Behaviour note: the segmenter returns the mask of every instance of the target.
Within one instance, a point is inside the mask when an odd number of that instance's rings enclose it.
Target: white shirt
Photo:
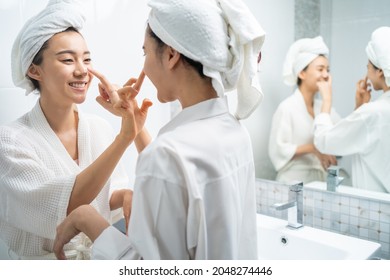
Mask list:
[[[112,130],[106,121],[95,116],[79,113],[78,138],[79,165],[72,159],[61,142],[48,123],[38,102],[32,110],[11,124],[0,127],[0,238],[17,254],[22,258],[31,259],[41,258],[46,259],[55,257],[52,251],[57,225],[65,218],[70,196],[72,191],[76,176],[96,159],[108,146],[113,141]],[[128,179],[122,168],[118,167],[95,200],[91,203],[106,219],[110,219],[109,199],[113,189],[109,190],[112,185],[119,188],[127,187]],[[71,257],[78,252],[74,249],[79,248],[81,253],[88,251],[88,240],[80,234],[65,247],[67,255]]]
[[[293,158],[298,146],[313,143],[313,126],[314,120],[312,116],[308,113],[303,96],[298,87],[293,94],[281,102],[278,107],[273,116],[269,142],[269,156],[278,174],[276,180],[286,182],[297,180],[305,182],[304,183],[312,181],[322,181],[326,178],[326,173],[318,157],[311,153],[305,154],[299,157]],[[322,101],[315,98],[313,106],[315,116],[320,112]],[[331,112],[331,118],[336,123],[340,118],[333,108]]]
[[[377,100],[362,105],[347,117],[333,126],[328,114],[324,113],[317,116],[315,120],[315,136],[314,141],[319,150],[325,153],[332,153],[340,155],[353,155],[352,162],[352,183],[354,187],[383,192],[390,192],[390,91],[383,93]]]
[[[245,128],[228,111],[226,99],[217,98],[202,102],[181,111],[174,119],[161,129],[158,136],[140,155],[137,165],[132,211],[128,237],[111,227],[105,230],[95,242],[93,248],[93,258],[102,259],[132,259],[136,258],[151,259],[257,259],[255,178],[253,157],[250,138]]]

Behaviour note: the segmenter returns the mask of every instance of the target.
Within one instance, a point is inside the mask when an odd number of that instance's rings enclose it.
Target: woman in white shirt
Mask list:
[[[127,237],[111,226],[92,208],[83,206],[74,211],[58,228],[55,250],[58,257],[63,258],[62,248],[76,232],[84,232],[94,241],[93,258],[101,259],[257,259],[255,182],[254,165],[250,137],[238,120],[249,116],[261,99],[262,95],[257,79],[257,58],[264,39],[264,32],[246,6],[240,1],[178,0],[153,0],[148,3],[151,8],[143,47],[145,54],[144,72],[156,87],[158,99],[162,102],[180,101],[183,110],[165,126],[160,131],[156,139],[140,154],[137,166],[132,212]],[[236,117],[229,113],[224,90],[237,87],[238,101]],[[98,72],[92,72],[102,80],[106,92],[112,92],[110,85]],[[131,108],[123,96],[121,108]]]
[[[331,81],[327,56],[328,54],[328,49],[320,36],[313,38],[306,38],[298,40],[292,44],[287,53],[284,65],[283,74],[284,81],[287,85],[292,86],[297,85],[293,95],[281,102],[273,116],[269,144],[269,156],[277,172],[276,180],[283,182],[288,182],[296,180],[302,181],[305,183],[313,181],[323,181],[326,177],[326,168],[333,164],[337,163],[335,156],[320,153],[315,147],[313,143],[313,124],[315,116],[320,112],[321,105],[321,101],[316,98],[317,93],[322,90],[318,85],[321,83],[331,86]],[[338,121],[339,117],[333,109],[330,116],[334,122]]]
[[[107,122],[96,116],[84,114],[77,105],[84,103],[93,76],[86,69],[91,66],[90,53],[84,39],[78,30],[82,28],[85,19],[81,7],[71,1],[50,1],[44,10],[26,22],[15,41],[12,53],[12,72],[15,85],[25,89],[27,94],[36,91],[39,95],[39,99],[33,109],[17,120],[0,128],[0,239],[22,259],[54,259],[53,246],[57,225],[76,208],[85,204],[90,205],[110,222],[112,210],[122,208],[127,222],[130,216],[132,192],[128,185],[128,179],[122,167],[116,167],[122,155],[131,142],[130,131],[125,129],[127,122],[124,116],[122,130],[114,139],[111,128]],[[89,258],[90,240],[83,235],[78,235],[65,248],[67,258]],[[99,99],[102,104],[106,106],[103,100]]]
[[[332,93],[329,87],[320,92],[324,100],[320,114],[315,118],[315,128],[314,143],[319,150],[325,153],[334,153],[340,155],[352,155],[352,183],[353,187],[382,192],[390,192],[390,147],[389,143],[390,135],[390,27],[380,27],[373,32],[371,39],[366,48],[366,52],[368,57],[367,76],[357,83],[356,98],[356,110],[335,125],[329,117],[330,108],[332,103]],[[376,90],[380,90],[384,93],[374,101],[370,102],[371,96],[371,86]]]

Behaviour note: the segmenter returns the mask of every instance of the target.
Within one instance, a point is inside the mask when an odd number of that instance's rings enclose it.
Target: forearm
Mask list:
[[[323,99],[321,110],[321,113],[326,113],[330,114],[332,105],[332,101],[331,97],[327,97],[326,99]]]
[[[79,206],[85,204],[91,203],[101,190],[111,175],[117,164],[131,142],[128,138],[118,135],[110,146],[89,166],[77,176],[73,188],[68,205],[67,214]]]
[[[299,157],[305,154],[314,153],[315,151],[315,149],[314,144],[306,144],[298,146],[294,155],[294,158]]]
[[[91,206],[83,206],[75,210],[73,219],[75,228],[80,232],[83,232],[87,236],[93,243],[105,229],[111,225]]]
[[[123,205],[123,200],[126,192],[130,190],[123,189],[119,189],[121,190],[115,190],[112,194],[109,202],[110,208],[110,210],[114,210],[122,207]]]
[[[146,128],[144,127],[141,131],[137,136],[134,141],[137,149],[138,153],[142,152],[142,151],[151,141],[151,137]]]

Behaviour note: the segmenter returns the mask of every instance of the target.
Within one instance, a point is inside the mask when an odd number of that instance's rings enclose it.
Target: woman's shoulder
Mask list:
[[[27,147],[31,143],[32,139],[35,139],[35,132],[28,124],[28,120],[22,117],[8,124],[2,125],[0,127],[0,147],[1,153],[5,153],[4,152],[9,149],[13,149],[15,146],[20,148],[24,146]]]
[[[0,137],[1,139],[9,137],[12,135],[14,136],[20,134],[24,135],[23,134],[26,130],[30,130],[28,115],[29,114],[25,114],[17,119],[8,123],[1,125],[0,126]]]

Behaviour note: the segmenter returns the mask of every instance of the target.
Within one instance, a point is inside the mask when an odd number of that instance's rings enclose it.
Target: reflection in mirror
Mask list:
[[[264,25],[265,29],[269,35],[263,49],[263,56],[260,68],[260,79],[265,95],[263,103],[256,114],[256,119],[249,120],[245,123],[252,137],[257,177],[265,179],[275,180],[277,174],[268,154],[269,139],[272,117],[278,106],[282,101],[293,94],[294,90],[283,84],[282,75],[282,68],[285,56],[289,47],[295,40],[306,37],[312,38],[321,35],[329,48],[329,64],[332,77],[333,107],[342,119],[349,115],[355,108],[355,88],[357,81],[366,76],[368,60],[365,49],[373,31],[380,26],[389,25],[390,7],[387,0],[375,0],[369,3],[363,0],[296,0],[292,7],[281,7],[281,1],[276,1],[272,4],[266,2],[281,14],[276,25],[274,17],[268,17],[265,13],[257,15]],[[340,174],[344,177],[343,186],[352,186],[351,156],[338,157],[338,164],[341,168]],[[372,100],[376,100],[382,92],[372,89]],[[269,14],[272,7],[267,7]]]

